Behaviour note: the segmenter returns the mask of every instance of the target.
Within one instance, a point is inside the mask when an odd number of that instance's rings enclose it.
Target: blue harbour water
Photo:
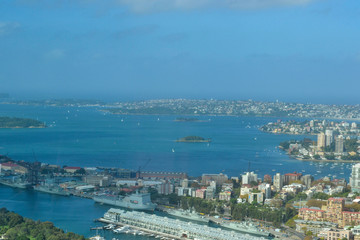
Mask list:
[[[186,172],[191,176],[199,176],[203,173],[217,173],[222,172],[231,176],[238,176],[248,170],[250,161],[250,170],[257,172],[261,176],[268,174],[272,175],[277,172],[284,173],[296,171],[306,174],[311,174],[318,178],[322,176],[334,175],[338,178],[349,178],[351,164],[339,164],[331,169],[332,164],[322,164],[296,160],[290,158],[283,152],[277,148],[279,142],[292,139],[301,139],[305,136],[283,135],[276,135],[262,132],[258,130],[260,126],[278,118],[203,116],[198,119],[209,121],[199,122],[174,122],[177,116],[133,115],[117,115],[107,114],[94,108],[0,105],[0,116],[24,117],[37,119],[45,122],[50,127],[42,129],[0,129],[0,154],[5,154],[16,160],[34,161],[35,160],[52,164],[75,166],[103,166],[136,169],[160,171],[181,171]],[[48,220],[53,222],[61,228],[88,236],[92,234],[88,229],[94,224],[92,220],[103,215],[108,207],[95,204],[90,200],[68,197],[54,196],[46,194],[13,189],[1,185],[0,190],[0,207],[6,207],[32,219]],[[179,143],[174,140],[189,135],[196,135],[212,139],[212,143]],[[121,239],[146,239],[146,237],[121,236]],[[310,138],[315,140],[315,136],[306,136]]]

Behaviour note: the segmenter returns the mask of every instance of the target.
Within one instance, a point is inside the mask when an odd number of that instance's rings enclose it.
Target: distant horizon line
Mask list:
[[[271,103],[280,103],[295,104],[318,105],[327,105],[332,106],[330,105],[343,106],[355,106],[360,105],[359,103],[354,104],[346,103],[321,103],[300,101],[282,100],[277,99],[275,100],[263,100],[251,98],[245,99],[223,98],[190,98],[182,97],[166,98],[162,97],[156,98],[151,98],[135,99],[137,98],[123,100],[119,99],[113,99],[115,98],[109,99],[101,98],[81,97],[77,98],[71,97],[65,97],[43,98],[33,98],[35,97],[30,98],[24,97],[25,98],[12,97],[0,98],[0,103],[6,102],[17,101],[93,101],[104,102],[105,104],[127,102],[140,102],[157,101],[176,100],[199,101],[229,101],[227,102],[236,101],[248,102]]]

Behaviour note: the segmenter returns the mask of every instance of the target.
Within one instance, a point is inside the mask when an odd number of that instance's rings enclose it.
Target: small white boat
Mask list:
[[[97,235],[93,237],[90,237],[90,240],[105,240],[105,238],[98,235]]]

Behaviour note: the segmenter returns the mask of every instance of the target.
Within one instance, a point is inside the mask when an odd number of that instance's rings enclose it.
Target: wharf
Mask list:
[[[99,221],[110,224],[119,225],[125,225],[135,229],[138,229],[145,232],[162,236],[172,239],[195,239],[218,240],[246,240],[265,239],[263,238],[257,237],[232,231],[224,230],[220,228],[216,228],[184,221],[171,219],[172,218],[162,217],[153,214],[149,214],[142,212],[128,211],[128,212],[118,209],[111,208],[108,212],[105,213],[103,218],[99,219]]]

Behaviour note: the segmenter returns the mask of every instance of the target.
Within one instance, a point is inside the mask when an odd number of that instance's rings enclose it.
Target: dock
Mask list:
[[[232,231],[223,230],[220,228],[215,228],[190,222],[182,221],[181,220],[168,218],[142,212],[128,211],[128,212],[119,209],[111,208],[99,221],[104,223],[111,224],[118,226],[127,226],[140,231],[150,234],[158,235],[166,238],[179,240],[190,239],[222,240],[249,240],[266,239],[253,236]]]

